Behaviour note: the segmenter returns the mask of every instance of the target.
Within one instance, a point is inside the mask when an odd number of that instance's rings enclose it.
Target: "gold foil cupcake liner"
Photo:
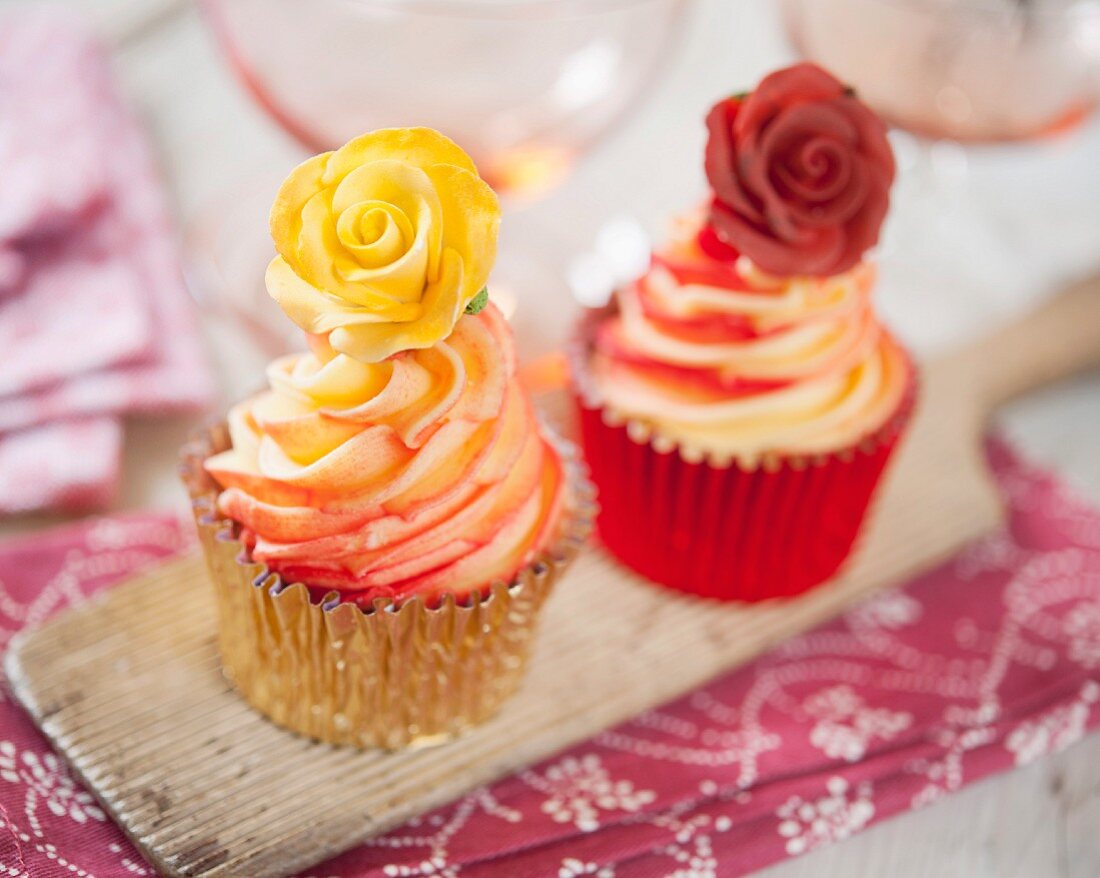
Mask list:
[[[182,451],[181,476],[191,495],[193,512],[215,592],[219,620],[218,641],[224,673],[246,700],[273,721],[295,732],[327,743],[393,749],[430,745],[450,739],[493,716],[522,681],[541,606],[590,533],[595,512],[594,491],[574,445],[551,438],[565,465],[566,505],[554,544],[507,583],[494,581],[487,591],[457,598],[448,593],[432,608],[415,598],[398,605],[387,599],[377,599],[369,610],[341,601],[335,590],[314,602],[303,583],[289,584],[250,557],[233,522],[217,515],[217,485],[202,467],[208,457],[230,446],[224,423],[196,436]]]

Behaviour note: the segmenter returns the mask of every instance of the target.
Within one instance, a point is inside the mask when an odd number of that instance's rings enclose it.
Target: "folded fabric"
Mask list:
[[[36,429],[17,432],[0,439],[0,474],[4,474],[5,511],[16,513],[48,508],[64,512],[105,506],[112,502],[119,475],[122,426],[118,420],[110,417],[93,417],[46,424]]]
[[[55,878],[59,876],[151,876],[155,874],[132,848],[120,829],[108,820],[91,795],[80,787],[11,698],[5,677],[0,684],[0,873],[29,878]],[[0,646],[5,647],[17,630],[40,622],[58,610],[75,605],[97,591],[142,568],[183,551],[191,545],[193,525],[184,528],[173,516],[143,514],[85,520],[78,524],[0,542]]]
[[[101,112],[117,104],[104,53],[89,36],[79,20],[59,9],[33,10],[22,8],[0,17],[0,88],[5,112],[0,116],[0,166],[5,176],[0,196],[0,240],[37,237],[67,226],[108,194],[105,159],[109,149],[108,129],[113,123],[110,113]]]
[[[186,411],[203,407],[212,396],[212,383],[183,279],[180,257],[153,156],[140,126],[113,86],[107,55],[81,23],[63,10],[20,9],[0,17],[0,168],[5,184],[0,189],[0,346],[6,352],[0,375],[0,513],[55,505],[51,497],[84,498],[85,503],[97,504],[114,492],[122,431],[115,425],[113,443],[86,444],[89,420],[135,412]],[[71,454],[103,456],[80,471],[84,479],[95,469],[103,481],[79,489],[61,481],[29,491],[28,464],[15,452],[47,441]],[[59,480],[72,470],[57,465],[48,471]]]
[[[899,812],[922,807],[976,780],[1064,749],[1100,722],[1100,513],[1075,498],[1048,474],[1025,465],[1005,447],[995,445],[990,456],[1010,509],[1010,526],[975,543],[950,561],[696,691],[392,831],[311,870],[309,875],[348,878],[499,876],[628,878],[733,876],[836,842]],[[0,813],[8,833],[0,836],[0,858],[32,876],[63,874],[60,868],[104,874],[152,874],[15,706],[0,703]],[[0,638],[181,546],[180,530],[167,518],[108,519],[0,546]]]

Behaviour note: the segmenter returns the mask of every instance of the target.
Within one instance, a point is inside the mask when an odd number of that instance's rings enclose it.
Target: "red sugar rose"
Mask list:
[[[896,170],[884,124],[855,94],[819,66],[802,63],[768,75],[751,94],[717,102],[706,118],[709,134],[705,157],[706,174],[713,190],[709,224],[719,239],[766,271],[778,275],[834,275],[851,268],[876,241],[888,206],[888,192]]]

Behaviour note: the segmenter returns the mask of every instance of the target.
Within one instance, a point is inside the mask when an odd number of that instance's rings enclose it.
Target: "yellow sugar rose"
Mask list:
[[[463,311],[485,285],[495,258],[500,212],[496,194],[478,175],[471,158],[452,141],[430,128],[383,129],[362,135],[335,151],[317,155],[296,168],[280,188],[271,212],[270,229],[278,255],[269,265],[266,277],[268,291],[293,321],[308,333],[326,334],[333,349],[365,362],[377,362],[402,350],[426,348],[447,337]]]

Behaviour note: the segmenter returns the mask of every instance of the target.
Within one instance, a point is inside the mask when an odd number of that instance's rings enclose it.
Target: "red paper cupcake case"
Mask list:
[[[684,460],[678,449],[660,450],[650,441],[632,439],[626,424],[609,423],[603,408],[589,404],[577,393],[584,452],[599,493],[598,534],[605,547],[625,564],[655,582],[683,592],[728,601],[755,601],[798,594],[830,578],[848,557],[882,473],[899,439],[914,403],[914,378],[899,412],[879,433],[852,449],[815,458],[783,459],[748,470],[735,461],[726,467]]]

